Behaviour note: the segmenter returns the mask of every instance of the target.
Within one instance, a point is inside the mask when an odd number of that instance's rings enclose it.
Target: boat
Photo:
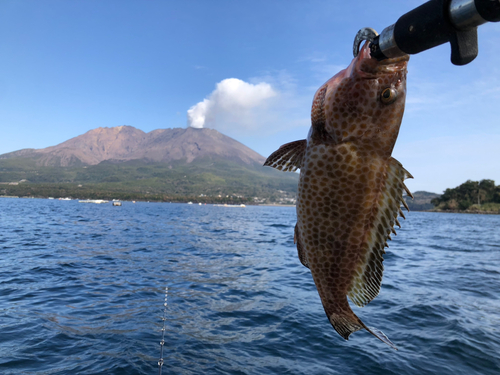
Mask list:
[[[238,207],[242,208],[247,206],[243,204],[238,205],[226,204],[214,204],[214,206],[221,207]]]
[[[122,202],[114,200],[113,199],[112,205],[115,206],[122,206]]]
[[[94,200],[89,199],[87,200],[80,200],[79,203],[93,203],[98,204],[107,203],[110,201],[100,199]]]

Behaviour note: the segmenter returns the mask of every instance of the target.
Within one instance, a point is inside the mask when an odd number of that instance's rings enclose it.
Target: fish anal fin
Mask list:
[[[297,224],[296,224],[294,232],[294,243],[295,243],[297,247],[298,255],[300,261],[305,267],[309,268],[309,266],[305,252],[304,248],[300,239],[300,234],[299,229]]]
[[[383,270],[383,255],[385,252],[384,248],[391,233],[395,233],[394,224],[400,226],[398,219],[398,214],[402,214],[400,207],[403,201],[404,180],[408,173],[397,160],[390,158],[386,165],[384,174],[385,178],[385,182],[381,187],[374,208],[374,213],[370,220],[370,226],[366,235],[366,240],[363,245],[365,249],[364,254],[359,260],[355,269],[351,283],[347,295],[356,305],[362,307],[374,299],[379,293],[382,280]]]
[[[299,140],[282,145],[279,149],[271,154],[265,161],[264,166],[269,166],[277,169],[283,171],[289,172],[293,172],[300,168],[301,168],[307,145],[307,140]]]

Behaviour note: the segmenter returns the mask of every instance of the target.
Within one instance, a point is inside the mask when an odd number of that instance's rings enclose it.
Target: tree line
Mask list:
[[[495,186],[495,181],[488,179],[484,179],[480,181],[475,181],[469,180],[455,188],[449,188],[439,197],[432,199],[431,202],[437,209],[448,210],[468,210],[471,206],[476,205],[480,207],[485,204],[500,203],[500,185]]]

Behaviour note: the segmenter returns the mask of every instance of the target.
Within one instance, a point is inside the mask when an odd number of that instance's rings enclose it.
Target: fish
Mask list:
[[[405,218],[400,206],[409,210],[403,194],[413,197],[403,180],[413,177],[392,155],[402,121],[405,104],[408,55],[379,61],[370,56],[368,41],[348,67],[335,75],[318,89],[314,96],[311,111],[311,126],[306,139],[285,144],[267,158],[264,165],[288,172],[300,171],[296,203],[297,221],[294,232],[294,238],[300,262],[310,270],[326,314],[335,331],[347,341],[352,332],[364,329],[397,351],[397,348],[382,331],[365,325],[353,312],[347,298],[359,307],[364,307],[380,293],[383,270],[383,255],[392,234],[396,235],[395,225],[401,228],[398,216]]]

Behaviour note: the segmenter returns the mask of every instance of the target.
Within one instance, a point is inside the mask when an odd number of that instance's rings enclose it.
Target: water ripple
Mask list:
[[[293,240],[295,209],[279,207],[248,207],[244,209],[174,204],[124,203],[122,207],[107,205],[83,205],[73,201],[0,199],[0,234],[0,373],[5,374],[149,374],[157,372],[164,287],[169,286],[169,293],[164,370],[169,374],[459,374],[498,374],[500,370],[500,312],[498,289],[500,278],[500,216],[411,213],[386,253],[384,282],[379,297],[363,309],[353,308],[367,324],[380,328],[393,340],[400,350],[395,352],[365,332],[356,332],[347,343],[337,335],[327,321],[309,271],[299,263]]]

